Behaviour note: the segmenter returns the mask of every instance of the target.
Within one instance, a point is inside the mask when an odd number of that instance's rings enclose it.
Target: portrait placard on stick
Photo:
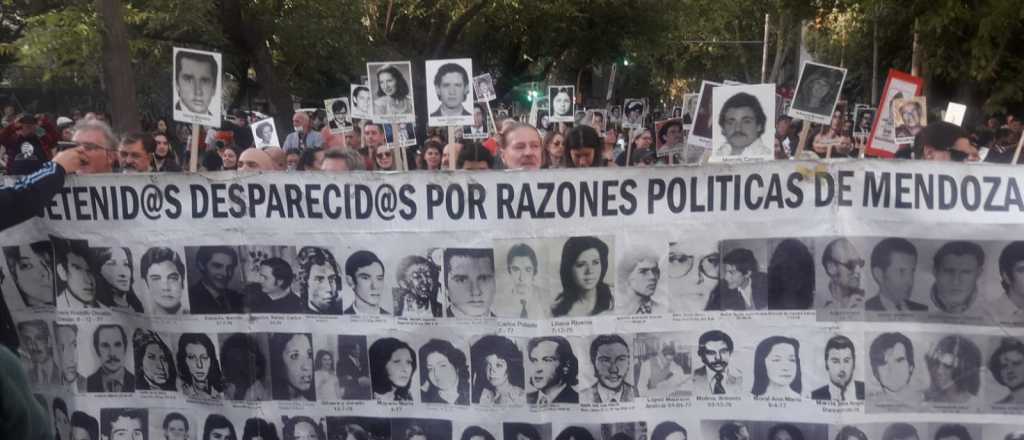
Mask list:
[[[712,120],[716,123],[712,138],[714,150],[708,162],[758,160],[772,160],[774,156],[774,143],[775,127],[774,84],[723,86],[716,88],[713,98]]]
[[[645,101],[641,99],[626,99],[623,106],[624,112],[624,118],[622,122],[622,128],[642,128],[645,115],[646,115],[646,108]]]
[[[414,100],[411,87],[411,63],[407,60],[397,62],[383,62],[367,63],[367,70],[370,82],[372,105],[372,119],[376,122],[388,123],[411,122],[415,121]]]
[[[351,117],[355,119],[371,119],[373,115],[373,109],[370,89],[368,85],[360,84],[351,84],[350,89]]]
[[[943,117],[943,120],[957,125],[961,127],[965,116],[967,108],[966,105],[951,102],[947,104],[946,112]]]
[[[250,126],[256,143],[256,148],[261,148],[273,146],[278,147],[280,146],[279,138],[276,130],[276,126],[273,118],[271,117],[256,122]]]
[[[347,96],[337,98],[327,99],[324,101],[327,112],[328,125],[331,133],[338,134],[352,131],[353,129],[351,118],[351,113],[349,110],[349,99]]]
[[[697,146],[705,148],[712,148],[712,135],[713,131],[712,108],[713,90],[722,84],[708,81],[702,81],[700,92],[697,101],[697,106],[693,124],[688,137],[688,143]]]
[[[474,91],[477,102],[488,102],[496,99],[496,95],[492,77],[488,72],[473,78]]]
[[[470,81],[472,74],[472,59],[465,59],[427,60],[425,64],[427,92],[427,107],[430,111],[428,119],[430,127],[464,126],[473,124],[472,105],[473,99]]]
[[[892,107],[891,111],[893,115],[895,140],[897,144],[913,143],[915,137],[927,124],[926,97],[922,96],[916,96],[914,97],[895,99],[892,102]]]
[[[890,68],[889,74],[878,105],[875,119],[866,143],[865,152],[866,156],[874,156],[890,158],[894,157],[899,147],[895,137],[891,103],[894,99],[917,96],[923,87],[923,79]]]
[[[807,61],[803,64],[795,95],[788,113],[791,117],[821,124],[829,124],[834,110],[839,99],[840,93],[846,74],[846,69]]]
[[[212,127],[220,127],[222,118],[222,73],[221,54],[219,53],[174,47],[173,52],[173,75],[172,85],[174,100],[173,119],[178,122],[199,124]]]
[[[575,112],[575,86],[550,86],[548,92],[550,108],[549,108],[550,122],[574,122]]]

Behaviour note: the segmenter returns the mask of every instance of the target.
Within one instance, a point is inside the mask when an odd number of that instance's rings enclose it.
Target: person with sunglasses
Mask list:
[[[828,286],[830,297],[824,304],[824,309],[857,309],[862,307],[865,299],[865,293],[861,286],[861,271],[866,263],[852,242],[845,238],[838,238],[828,243],[822,255],[821,263],[830,280]]]

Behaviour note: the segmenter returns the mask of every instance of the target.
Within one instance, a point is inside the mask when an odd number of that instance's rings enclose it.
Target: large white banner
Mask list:
[[[1019,172],[1010,167],[884,161],[819,163],[787,162],[680,168],[424,174],[236,174],[73,177],[39,217],[0,234],[6,264],[1,264],[3,296],[34,391],[50,412],[61,439],[77,429],[93,435],[130,432],[129,438],[243,438],[262,429],[262,437],[373,440],[586,440],[775,439],[1018,438],[1024,406],[1024,209]]]

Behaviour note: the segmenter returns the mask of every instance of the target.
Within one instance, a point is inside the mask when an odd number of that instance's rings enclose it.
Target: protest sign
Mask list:
[[[806,60],[803,65],[795,94],[788,113],[791,117],[821,124],[830,124],[833,112],[839,100],[842,87],[846,74],[846,69],[812,62]]]
[[[967,109],[966,105],[952,102],[949,102],[942,120],[952,123],[961,127],[965,116]]]
[[[273,146],[276,147],[280,147],[279,137],[277,132],[275,122],[273,118],[267,118],[262,120],[257,121],[250,126],[255,141],[256,147],[261,148]]]
[[[174,66],[172,88],[174,98],[173,111],[173,119],[179,122],[190,123],[219,128],[222,120],[222,66],[220,53],[175,47],[173,51]]]
[[[474,77],[473,81],[475,96],[477,102],[488,102],[496,99],[496,95],[492,77],[489,72],[484,74]]]
[[[371,118],[376,122],[386,123],[411,122],[415,121],[414,100],[411,85],[412,71],[410,62],[406,61],[380,62],[367,63],[367,73],[370,81],[369,86],[371,92],[372,108]]]
[[[574,122],[575,112],[575,86],[548,86],[549,108],[549,117],[551,122]]]
[[[340,97],[324,100],[326,111],[327,109],[328,126],[331,133],[338,134],[352,131],[353,127],[351,117],[351,113],[349,110],[349,97]]]
[[[774,160],[774,147],[775,127],[774,122],[774,84],[761,85],[746,85],[722,86],[715,88],[711,119],[717,123],[712,136],[714,148],[708,161],[715,162],[746,160]]]
[[[473,115],[471,108],[474,102],[470,79],[472,75],[472,59],[427,60],[425,64],[427,93],[427,105],[430,112],[428,116],[429,126],[433,127],[464,126],[473,124]]]
[[[360,84],[353,84],[349,87],[351,88],[350,98],[352,106],[352,118],[357,119],[372,119],[373,113],[371,94],[369,86]]]
[[[385,440],[420,435],[442,440],[475,437],[550,439],[610,433],[668,440],[682,430],[709,439],[742,431],[756,439],[783,430],[793,438],[835,438],[840,433],[918,432],[931,439],[941,432],[968,432],[971,438],[1000,439],[1023,428],[1024,407],[1010,361],[1021,357],[1024,313],[1016,301],[1024,292],[995,261],[1024,262],[1024,244],[1004,232],[1024,215],[1020,174],[1014,167],[912,162],[778,162],[687,168],[549,170],[545,172],[141,175],[70,176],[66,187],[32,220],[3,232],[2,298],[18,333],[28,382],[60,431],[96,425],[139,427],[136,438],[157,438],[167,426],[235,436],[255,425],[279,438],[344,438],[354,431]]]
[[[489,102],[474,102],[473,125],[468,125],[463,127],[463,132],[462,137],[465,139],[487,139],[495,130]]]
[[[894,99],[919,95],[923,86],[923,80],[919,78],[906,73],[890,69],[889,74],[878,105],[874,121],[865,148],[865,155],[890,158],[895,157],[900,145],[896,142],[891,104]]]
[[[712,109],[713,89],[722,84],[706,81],[702,81],[700,92],[697,101],[697,107],[692,128],[688,136],[688,143],[711,150],[712,144],[713,126],[714,122],[712,118]]]
[[[645,101],[641,99],[626,99],[623,105],[624,117],[622,121],[622,127],[625,128],[636,129],[643,128],[643,125],[647,110]]]
[[[926,97],[922,96],[897,98],[892,101],[892,108],[890,111],[892,115],[894,128],[894,137],[897,144],[908,144],[913,142],[916,135],[928,124],[927,117],[927,104]]]

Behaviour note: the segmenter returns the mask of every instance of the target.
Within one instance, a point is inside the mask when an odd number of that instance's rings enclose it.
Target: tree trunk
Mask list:
[[[912,58],[911,63],[911,74],[920,78],[923,74],[923,50],[922,43],[920,40],[920,34],[918,30],[918,23],[915,19],[913,34]]]
[[[879,56],[878,33],[879,9],[876,5],[873,23],[872,54],[872,66],[871,70],[872,74],[871,81],[871,105],[879,102],[878,89],[879,85],[878,70]]]
[[[137,102],[134,77],[128,43],[129,39],[124,20],[121,0],[95,0],[95,5],[100,21],[99,29],[101,37],[103,75],[107,98],[111,105],[112,125],[115,132],[122,133],[140,130],[141,124]]]

